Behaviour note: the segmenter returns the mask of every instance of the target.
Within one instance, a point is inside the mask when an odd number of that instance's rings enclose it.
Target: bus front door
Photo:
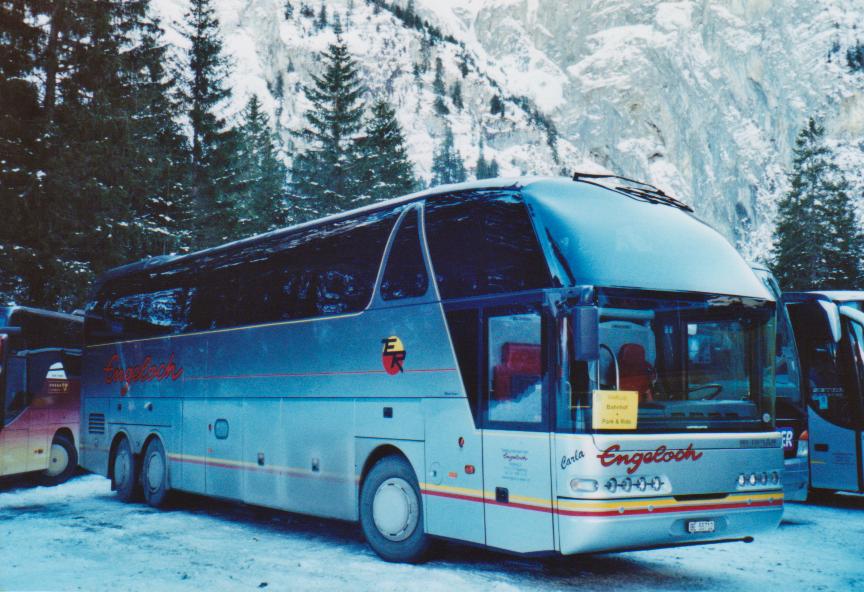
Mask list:
[[[542,346],[543,318],[539,310],[510,308],[485,314],[486,352],[484,402],[483,457],[486,542],[488,546],[524,553],[554,550],[554,539],[551,472],[551,439],[548,427],[548,397],[543,380],[546,364]]]

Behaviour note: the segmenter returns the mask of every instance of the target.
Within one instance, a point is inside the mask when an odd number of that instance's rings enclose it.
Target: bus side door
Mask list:
[[[859,392],[856,370],[857,342],[853,328],[855,324],[848,320],[843,320],[842,338],[837,342],[828,327],[825,313],[818,303],[792,304],[789,309],[799,346],[804,383],[808,392],[807,418],[809,438],[810,474],[810,486],[819,489],[854,491],[858,489],[858,436],[856,421]]]
[[[8,475],[20,473],[27,471],[29,456],[29,432],[26,422],[26,418],[21,417],[29,405],[30,395],[27,388],[27,356],[9,355],[4,372],[5,376],[4,409],[4,425],[0,433],[0,475]]]
[[[554,550],[554,538],[548,398],[547,366],[543,335],[548,333],[540,309],[533,307],[510,307],[486,310],[484,315],[485,385],[483,392],[483,449],[484,501],[487,545],[516,552],[527,553]]]

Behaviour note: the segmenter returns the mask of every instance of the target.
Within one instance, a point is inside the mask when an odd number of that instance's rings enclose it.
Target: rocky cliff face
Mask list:
[[[428,43],[429,35],[407,25],[388,10],[377,10],[363,0],[327,0],[329,24],[338,13],[350,48],[360,62],[371,96],[386,94],[397,108],[421,176],[428,179],[435,144],[450,124],[469,170],[475,165],[482,141],[487,158],[496,157],[504,174],[557,174],[575,169],[606,170],[649,181],[692,204],[699,215],[725,232],[749,257],[758,258],[768,250],[776,200],[785,190],[795,136],[810,115],[824,118],[840,163],[863,192],[864,74],[851,71],[845,52],[864,38],[864,0],[687,0],[668,2],[653,0],[413,0],[416,13],[451,39]],[[300,11],[306,4],[318,14],[322,3],[291,0],[295,14],[286,20],[283,0],[221,0],[216,4],[226,37],[226,50],[235,58],[235,110],[252,91],[259,94],[272,113],[289,158],[297,147],[290,131],[300,127],[305,106],[300,88],[317,68],[317,55],[333,38],[332,27],[319,28]],[[433,113],[434,62],[441,57],[447,89],[460,82],[465,105],[461,110],[447,97],[448,115]],[[157,0],[168,26],[181,19],[184,5],[176,0]],[[504,99],[504,115],[491,113],[489,104],[496,95]]]

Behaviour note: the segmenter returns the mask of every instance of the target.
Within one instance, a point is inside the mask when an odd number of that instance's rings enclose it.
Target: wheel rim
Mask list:
[[[164,478],[164,470],[165,466],[162,456],[159,452],[155,451],[149,454],[146,474],[148,491],[153,492],[157,491],[161,488]]]
[[[125,449],[120,449],[116,456],[114,464],[114,477],[115,481],[118,485],[122,485],[126,483],[129,477],[130,469],[130,462],[129,457]]]
[[[393,477],[384,481],[377,489],[373,501],[372,508],[373,520],[377,529],[386,539],[397,542],[407,539],[415,531],[419,518],[419,504],[413,487],[405,480],[397,477]]]
[[[48,468],[45,472],[46,475],[50,477],[55,477],[63,473],[67,468],[69,464],[69,452],[61,445],[56,443],[52,443],[50,451],[50,459]]]

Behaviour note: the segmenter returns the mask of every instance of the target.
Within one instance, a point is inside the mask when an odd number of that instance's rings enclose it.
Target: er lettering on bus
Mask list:
[[[382,357],[382,361],[385,371],[390,375],[395,375],[404,371],[403,364],[407,354],[401,341],[397,336],[391,336],[382,340],[383,348]]]

